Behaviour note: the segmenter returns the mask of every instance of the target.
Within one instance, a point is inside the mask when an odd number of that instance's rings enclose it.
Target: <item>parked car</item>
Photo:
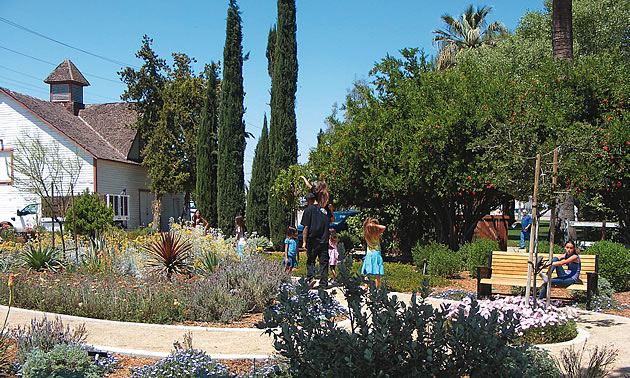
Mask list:
[[[0,214],[0,224],[7,224],[18,232],[23,232],[35,229],[38,225],[43,227],[48,231],[52,231],[52,222],[51,218],[42,218],[38,204],[30,204],[21,209],[16,210],[16,215],[6,214]]]
[[[335,229],[337,233],[344,231],[348,229],[347,218],[360,214],[360,211],[335,211],[333,213],[335,218],[334,222],[330,223],[329,228]],[[302,241],[303,235],[303,228],[302,224],[297,226],[298,236],[298,241]]]

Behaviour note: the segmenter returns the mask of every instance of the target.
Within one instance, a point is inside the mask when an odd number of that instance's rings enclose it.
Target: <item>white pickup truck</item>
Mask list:
[[[40,217],[40,210],[38,204],[30,204],[20,210],[17,210],[16,215],[10,215],[4,214],[0,215],[0,224],[7,224],[13,228],[18,232],[23,232],[36,229],[35,228],[39,225],[43,226],[47,231],[52,231],[52,218],[44,218]],[[56,225],[55,229],[59,229],[58,225]]]

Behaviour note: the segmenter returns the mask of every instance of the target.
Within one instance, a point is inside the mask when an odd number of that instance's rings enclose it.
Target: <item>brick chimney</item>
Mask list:
[[[50,101],[61,103],[65,108],[76,116],[80,109],[84,109],[83,98],[83,87],[91,85],[89,83],[73,63],[69,59],[65,59],[43,82],[50,84]]]

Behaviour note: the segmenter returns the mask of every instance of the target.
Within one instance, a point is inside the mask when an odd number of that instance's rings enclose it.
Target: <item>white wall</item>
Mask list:
[[[81,168],[78,181],[74,192],[80,192],[87,188],[92,192],[94,184],[93,158],[74,143],[33,114],[21,105],[2,93],[0,93],[0,139],[2,143],[1,149],[14,149],[14,155],[22,154],[17,145],[17,139],[25,140],[27,138],[39,138],[42,143],[51,144],[55,142],[59,143],[59,157],[70,159],[78,154],[81,164]],[[0,214],[15,214],[17,210],[31,203],[36,203],[40,201],[38,197],[13,184],[0,184]],[[13,175],[18,175],[15,171]]]
[[[100,194],[121,194],[124,188],[129,196],[129,220],[126,226],[131,229],[137,228],[140,224],[140,190],[148,190],[150,180],[147,177],[147,169],[139,165],[135,165],[103,160],[97,160],[97,186],[96,191]]]

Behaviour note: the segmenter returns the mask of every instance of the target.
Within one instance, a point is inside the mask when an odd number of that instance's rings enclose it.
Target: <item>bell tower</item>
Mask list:
[[[91,85],[89,83],[73,63],[67,58],[43,81],[50,85],[50,101],[61,103],[69,111],[78,116],[79,110],[84,108],[83,99],[83,87]]]

